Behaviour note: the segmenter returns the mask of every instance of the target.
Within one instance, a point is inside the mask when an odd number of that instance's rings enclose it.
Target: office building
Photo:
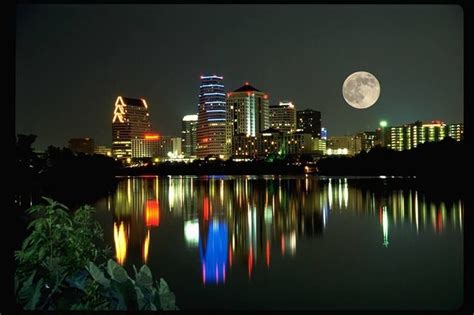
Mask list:
[[[197,130],[198,115],[185,115],[182,120],[182,136],[181,134],[182,142],[182,149],[184,156],[188,158],[191,157],[195,157],[196,155]]]
[[[434,120],[436,121],[424,122],[418,121],[414,123],[400,126],[394,126],[388,127],[389,137],[389,141],[387,145],[390,148],[397,151],[408,150],[415,148],[420,144],[427,142],[431,142],[440,141],[446,137],[449,133],[449,128],[441,121]]]
[[[460,141],[464,139],[464,127],[463,123],[455,123],[457,124],[453,124],[447,125],[447,132],[448,136],[456,140],[456,141]]]
[[[269,104],[268,95],[252,86],[247,81],[243,86],[227,94],[227,99],[228,117],[230,132],[231,136],[243,134],[248,136],[255,137],[264,130],[269,128]]]
[[[321,138],[321,113],[318,111],[310,109],[303,110],[297,111],[297,130],[304,133],[310,133],[313,137],[317,138]]]
[[[151,126],[148,110],[148,105],[144,99],[137,99],[120,96],[116,99],[112,122],[112,157],[119,159],[128,159],[132,157],[131,139],[143,139],[145,133],[150,132]]]
[[[139,139],[132,139],[131,142],[132,154],[132,158],[150,158],[158,156],[160,141],[160,137],[158,134],[146,133],[143,138]]]
[[[94,154],[104,155],[108,156],[112,156],[111,149],[111,148],[104,146],[95,146],[94,150]]]
[[[280,131],[284,133],[291,133],[296,131],[296,112],[295,107],[293,103],[289,101],[280,101],[278,105],[273,105],[269,107],[269,117],[270,127]]]
[[[197,134],[197,149],[196,153],[198,158],[204,158],[208,156],[213,156],[225,159],[229,157],[231,146],[231,140],[228,134],[227,122],[226,97],[224,90],[223,77],[215,75],[203,75],[201,78],[198,109],[198,119],[196,132]]]

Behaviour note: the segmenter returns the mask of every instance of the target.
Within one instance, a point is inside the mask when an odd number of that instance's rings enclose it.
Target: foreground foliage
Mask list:
[[[93,217],[94,209],[89,206],[84,206],[72,212],[67,207],[48,198],[44,198],[48,204],[33,206],[26,212],[34,218],[27,228],[32,232],[23,242],[21,250],[15,252],[17,267],[15,274],[15,293],[19,304],[26,310],[171,310],[176,309],[174,296],[163,279],[154,282],[150,269],[145,264],[138,272],[135,268],[135,280],[130,277],[124,268],[111,259],[105,262],[111,253],[110,248],[102,248],[98,245],[103,239],[102,229]]]

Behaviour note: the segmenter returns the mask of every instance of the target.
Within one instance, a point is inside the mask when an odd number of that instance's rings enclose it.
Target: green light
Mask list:
[[[386,127],[387,125],[387,121],[380,121],[380,126],[382,127]]]

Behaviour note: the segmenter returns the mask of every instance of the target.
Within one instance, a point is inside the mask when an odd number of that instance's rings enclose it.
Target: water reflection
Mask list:
[[[218,176],[212,177],[181,177],[156,177],[126,178],[120,182],[115,194],[107,202],[113,214],[114,225],[113,229],[116,259],[121,264],[125,264],[128,256],[141,257],[141,263],[148,263],[153,235],[151,231],[167,224],[167,216],[178,218],[183,222],[184,247],[199,254],[201,264],[202,282],[206,285],[223,285],[232,268],[246,268],[250,280],[260,264],[268,270],[274,257],[290,259],[298,253],[298,243],[308,238],[322,237],[331,224],[331,213],[354,215],[367,217],[375,221],[380,227],[380,246],[388,248],[398,240],[389,232],[401,225],[418,233],[445,233],[446,229],[463,230],[463,203],[459,200],[437,203],[427,200],[418,191],[407,189],[389,191],[377,189],[356,187],[346,178],[319,179],[311,177],[286,178],[269,176],[261,178],[247,176],[235,177]]]

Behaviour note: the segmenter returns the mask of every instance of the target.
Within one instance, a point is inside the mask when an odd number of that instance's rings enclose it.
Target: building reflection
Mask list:
[[[397,241],[392,231],[402,225],[413,228],[414,234],[425,233],[443,234],[448,229],[463,230],[463,205],[460,200],[437,202],[429,200],[417,191],[408,189],[391,190],[384,188],[379,182],[372,185],[360,187],[347,178],[283,177],[267,176],[258,178],[249,176],[231,177],[221,176],[199,177],[170,177],[160,178],[154,177],[127,178],[120,182],[117,190],[110,200],[110,206],[114,220],[114,238],[116,259],[120,264],[131,263],[130,257],[141,257],[141,263],[148,263],[154,230],[166,225],[166,217],[178,218],[182,223],[184,246],[189,250],[199,252],[202,281],[205,285],[223,285],[233,268],[244,268],[249,279],[253,279],[257,270],[269,269],[275,259],[290,259],[299,253],[298,243],[309,238],[323,238],[326,229],[331,227],[331,215],[335,213],[341,214],[367,216],[380,224],[380,245],[388,249]]]

